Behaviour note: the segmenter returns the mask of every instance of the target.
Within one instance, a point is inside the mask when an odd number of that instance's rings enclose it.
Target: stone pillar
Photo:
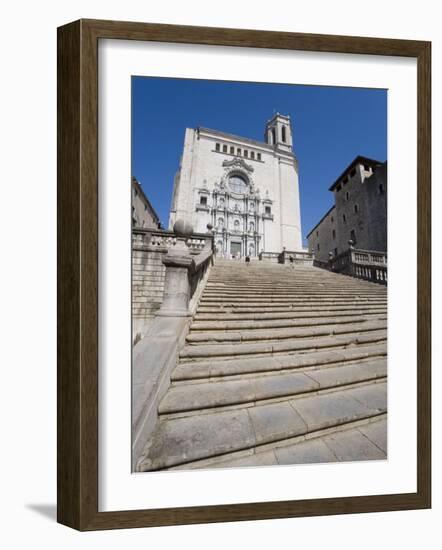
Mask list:
[[[190,270],[195,263],[186,244],[185,240],[192,235],[193,229],[190,223],[182,220],[177,220],[173,228],[174,232],[177,237],[176,244],[165,255],[162,260],[166,268],[163,301],[157,316],[181,317],[190,316],[189,308],[190,296],[191,289],[190,284]]]

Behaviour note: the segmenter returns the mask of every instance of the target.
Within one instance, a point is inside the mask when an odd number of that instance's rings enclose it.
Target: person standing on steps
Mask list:
[[[246,265],[250,265],[250,257],[248,254],[245,258]]]
[[[290,265],[293,269],[294,267],[294,259],[292,255],[289,256]]]

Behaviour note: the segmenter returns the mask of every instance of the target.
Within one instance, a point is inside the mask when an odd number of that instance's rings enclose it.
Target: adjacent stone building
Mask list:
[[[330,188],[334,195],[334,204],[310,232],[307,236],[309,251],[315,255],[315,259],[324,262],[328,261],[331,253],[335,257],[349,248],[349,239],[353,241],[355,248],[365,250],[387,252],[387,162],[382,162],[358,155],[336,180]]]
[[[205,128],[186,129],[183,152],[179,169],[175,178],[169,222],[170,230],[178,218],[190,222],[196,232],[205,233],[208,223],[213,226],[215,233],[215,244],[218,255],[226,257],[256,256],[261,252],[280,252],[284,249],[301,252],[302,248],[297,159],[294,154],[291,122],[289,117],[277,113],[266,124],[264,142]]]
[[[132,175],[132,226],[136,228],[155,229],[159,227],[160,223],[159,217],[146,196],[140,184],[136,178]]]

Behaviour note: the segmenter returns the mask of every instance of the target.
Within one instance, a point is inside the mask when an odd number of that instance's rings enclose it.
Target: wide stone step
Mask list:
[[[350,362],[368,360],[387,356],[386,340],[369,345],[356,345],[349,347],[324,351],[313,351],[309,353],[284,354],[264,357],[248,358],[235,357],[226,360],[191,362],[187,363],[181,362],[174,370],[171,377],[172,382],[214,378],[225,376],[233,377],[239,375],[252,375],[258,373],[274,373],[284,371],[302,369],[312,369],[327,365],[342,365]],[[353,343],[351,339],[347,338],[347,344]]]
[[[321,311],[328,307],[333,311],[334,309],[334,302],[325,303],[322,301],[309,303],[303,302],[288,302],[286,303],[268,305],[264,305],[259,303],[237,304],[221,304],[218,306],[201,304],[198,308],[198,313],[216,313],[225,312],[252,313],[258,311],[262,312],[283,311],[304,311],[307,309],[312,309],[316,311]],[[346,305],[354,308],[358,308],[366,304],[379,307],[386,307],[386,302],[376,301],[371,302],[351,301],[343,303],[344,302],[335,303],[337,307],[341,309]]]
[[[199,313],[195,314],[195,321],[211,321],[215,322],[222,321],[266,320],[283,319],[293,319],[309,317],[315,318],[332,315],[334,316],[343,315],[364,315],[367,313],[386,313],[386,306],[360,306],[356,308],[353,306],[344,306],[335,308],[325,307],[318,307],[288,308],[283,311],[278,311],[257,313],[255,309],[249,312],[241,313],[221,312],[217,310],[213,312]]]
[[[288,443],[284,441],[266,445],[264,450],[260,447],[232,453],[175,467],[174,469],[219,468],[226,468],[256,466],[304,464],[313,463],[317,464],[330,462],[378,460],[383,460],[387,458],[387,414],[374,417],[367,422],[363,420],[345,424],[340,429],[314,437],[299,437],[295,443]]]
[[[213,330],[206,332],[191,332],[187,335],[186,340],[189,344],[209,343],[220,342],[246,342],[259,340],[263,342],[269,340],[281,340],[289,338],[309,338],[315,336],[325,336],[329,334],[345,334],[351,332],[359,332],[362,330],[378,330],[386,327],[386,315],[379,315],[374,318],[355,317],[351,320],[344,321],[334,318],[326,318],[320,321],[316,319],[314,321],[294,322],[292,327],[284,328],[268,328],[265,330],[253,327],[239,331],[229,330],[230,331],[217,330]]]
[[[309,303],[313,301],[318,301],[338,303],[358,301],[380,301],[384,302],[388,299],[386,295],[381,295],[362,293],[352,293],[351,295],[347,292],[340,295],[336,294],[302,293],[282,293],[278,295],[265,296],[254,293],[248,295],[245,293],[240,293],[231,296],[222,294],[218,296],[208,296],[204,293],[200,300],[200,304],[237,303],[247,303],[252,302],[264,304],[271,304],[275,302],[280,302],[284,303],[288,301],[295,302],[300,302],[304,301]]]
[[[313,338],[297,338],[286,340],[263,342],[227,344],[221,344],[187,345],[180,351],[180,358],[190,360],[201,360],[207,358],[219,358],[238,355],[257,355],[300,351],[309,352],[323,348],[331,348],[349,345],[351,343],[364,343],[381,341],[386,338],[386,330],[367,329],[367,326],[365,331],[356,332],[342,335],[336,334],[324,337],[317,336]]]
[[[281,441],[327,428],[340,426],[357,420],[372,418],[386,412],[387,402],[386,383],[379,382],[323,394],[312,395],[283,402],[257,405],[253,407],[195,415],[186,417],[160,420],[154,433],[146,447],[137,469],[142,471],[163,469],[207,458],[224,455],[236,451],[255,448],[272,442]]]
[[[226,407],[241,404],[248,404],[259,401],[293,397],[298,395],[372,380],[387,376],[387,363],[385,358],[373,361],[342,366],[324,367],[306,372],[296,372],[261,375],[252,377],[239,377],[235,380],[219,380],[189,384],[181,384],[170,388],[160,405],[159,414],[179,413],[218,407]]]
[[[284,319],[273,319],[261,321],[256,319],[244,320],[232,320],[228,321],[216,320],[194,321],[191,326],[191,333],[216,330],[230,331],[241,330],[250,330],[270,328],[281,328],[301,326],[316,326],[324,324],[353,323],[378,318],[386,318],[386,310],[382,310],[365,312],[345,313],[331,317],[321,314],[300,315]]]

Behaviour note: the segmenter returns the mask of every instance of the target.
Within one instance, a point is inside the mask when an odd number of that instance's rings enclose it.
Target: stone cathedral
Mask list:
[[[175,177],[169,223],[171,229],[177,219],[183,219],[191,223],[195,232],[206,233],[208,223],[213,226],[217,255],[229,258],[236,258],[248,255],[253,258],[261,252],[280,253],[284,248],[288,251],[302,251],[301,226],[297,159],[293,151],[293,134],[290,117],[277,113],[266,124],[263,142],[206,128],[186,129],[183,152],[179,168]]]

